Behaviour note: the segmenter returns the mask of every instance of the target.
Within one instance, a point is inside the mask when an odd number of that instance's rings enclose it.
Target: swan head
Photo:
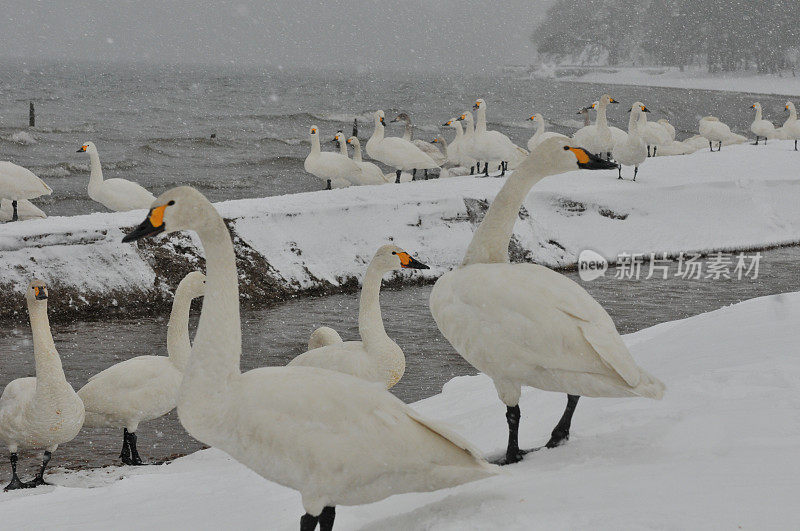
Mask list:
[[[337,144],[335,145],[340,146],[344,141],[345,143],[345,137],[344,133],[340,130],[341,131],[338,131],[334,137],[331,141],[331,142]]]
[[[213,208],[210,202],[197,190],[188,186],[180,186],[169,190],[160,195],[153,203],[144,221],[131,232],[123,238],[122,242],[130,242],[156,235],[163,232],[169,233],[184,230],[191,230],[198,231],[207,225],[211,220],[207,213],[208,208]]]
[[[429,267],[413,258],[410,254],[397,246],[389,244],[380,247],[377,251],[372,260],[373,264],[386,271],[405,269],[429,269]]]
[[[309,134],[312,139],[319,136],[319,129],[316,125],[312,125],[309,130]]]
[[[385,116],[385,114],[383,110],[379,110],[374,113],[375,124],[377,128],[377,126],[379,126],[386,127]]]
[[[547,174],[554,175],[582,169],[592,170],[611,169],[617,169],[617,164],[600,158],[583,148],[572,145],[569,139],[554,137],[545,140],[535,147],[526,160],[535,165],[546,170]],[[515,175],[524,171],[521,165]]]
[[[444,140],[440,137],[436,137],[429,142],[431,143],[442,143],[443,141]]]
[[[609,104],[618,104],[619,102],[613,98],[608,94],[604,94],[601,98],[600,101],[606,105]]]
[[[473,110],[485,109],[485,101],[482,99],[477,99],[474,105],[473,106]]]
[[[785,110],[788,112],[795,111],[795,106],[791,101],[787,102],[785,106]]]
[[[543,121],[543,116],[539,113],[535,113],[529,117],[528,120],[532,121],[535,123],[542,123]]]
[[[79,153],[83,152],[92,153],[97,153],[97,151],[96,147],[93,142],[89,141],[85,141],[80,147],[77,151]]]
[[[48,293],[46,285],[43,280],[35,279],[30,282],[25,295],[27,301],[29,305],[40,304],[45,304],[48,297]]]
[[[630,110],[627,112],[631,112],[633,110],[637,108],[642,112],[647,113],[652,112],[641,102],[636,101],[633,105],[632,105]]]
[[[390,121],[390,123],[402,121],[408,124],[412,123],[411,122],[410,116],[406,113],[404,112],[400,112],[395,118]]]
[[[183,278],[176,289],[176,298],[179,292],[188,294],[193,299],[204,295],[205,293],[206,278],[204,274],[198,271],[192,271]]]
[[[590,110],[594,109],[597,102],[596,102],[591,105],[586,107],[581,108],[576,114],[588,114],[589,110]]]
[[[471,112],[465,112],[456,120],[460,121],[464,121],[468,124],[474,123],[473,122],[473,116]]]
[[[346,143],[354,146],[355,147],[360,147],[360,142],[358,138],[354,136],[350,137],[346,140]]]
[[[761,104],[758,101],[751,106],[751,108],[757,110],[761,110],[762,108]]]

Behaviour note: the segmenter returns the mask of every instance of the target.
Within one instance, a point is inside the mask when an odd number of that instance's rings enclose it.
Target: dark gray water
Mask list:
[[[738,132],[746,132],[752,119],[753,95],[697,90],[619,86],[612,87],[547,80],[520,80],[503,73],[492,77],[470,74],[346,73],[316,71],[205,69],[196,67],[78,64],[0,64],[0,157],[32,169],[54,189],[52,196],[35,201],[51,216],[103,211],[102,206],[87,199],[88,156],[74,152],[84,140],[96,142],[107,178],[120,177],[138,181],[157,194],[180,183],[193,185],[213,200],[268,196],[322,188],[318,179],[303,172],[303,161],[309,150],[307,135],[310,124],[319,125],[325,141],[341,128],[349,132],[354,118],[361,119],[360,137],[372,134],[371,112],[382,107],[389,116],[400,110],[409,112],[417,124],[417,138],[433,138],[444,121],[468,109],[479,96],[487,100],[489,127],[502,131],[523,147],[534,131],[526,118],[538,111],[560,132],[569,133],[582,124],[575,111],[608,92],[623,104],[609,108],[609,122],[624,129],[627,123],[626,111],[634,100],[642,100],[653,112],[652,120],[668,116],[682,139],[696,133],[698,118],[714,113]],[[758,96],[768,119],[783,121],[785,98],[778,96]],[[28,130],[28,100],[36,101],[37,128]],[[26,144],[19,133],[30,133],[36,143]],[[394,125],[388,134],[402,134],[401,126]],[[448,129],[444,135],[450,140],[454,134]]]
[[[758,279],[728,280],[686,280],[678,278],[625,281],[607,277],[581,284],[606,307],[622,333],[628,333],[666,321],[684,318],[754,297],[797,290],[797,271],[800,264],[800,247],[789,247],[762,252]],[[440,334],[429,312],[428,301],[431,286],[382,291],[381,298],[385,326],[389,335],[403,348],[407,358],[407,368],[403,378],[392,391],[403,400],[410,402],[435,394],[451,377],[475,373]],[[304,351],[308,336],[317,326],[328,325],[338,330],[345,340],[357,338],[358,294],[300,298],[271,308],[243,313],[243,371],[261,366],[282,365]],[[62,359],[68,381],[77,389],[93,374],[117,362],[137,355],[166,354],[166,316],[147,319],[123,319],[112,321],[81,321],[53,326],[54,338]],[[86,428],[76,439],[58,450],[54,458],[54,465],[77,466],[99,466],[117,462],[122,436],[116,430]],[[141,425],[138,433],[140,450],[145,460],[154,461],[196,450],[201,446],[184,432],[174,412],[166,417]],[[29,327],[0,330],[0,386],[14,379],[35,374]],[[0,482],[9,474],[4,463],[0,468]],[[580,282],[576,272],[566,272],[568,276]],[[36,463],[27,458],[26,467]],[[675,274],[677,266],[673,264],[671,274]]]

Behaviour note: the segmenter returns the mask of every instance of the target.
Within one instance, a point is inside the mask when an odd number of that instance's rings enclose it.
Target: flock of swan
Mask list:
[[[442,334],[465,360],[492,379],[505,410],[508,429],[504,455],[490,463],[467,441],[438,422],[423,417],[387,391],[403,377],[406,361],[401,347],[385,333],[378,296],[383,276],[392,270],[428,268],[397,245],[381,245],[366,270],[361,291],[358,321],[359,341],[344,341],[335,330],[324,326],[310,334],[308,350],[283,367],[265,367],[242,373],[238,275],[230,231],[214,207],[198,190],[184,186],[171,189],[156,198],[135,183],[119,179],[103,180],[97,148],[89,141],[80,146],[91,159],[90,196],[113,210],[149,208],[146,219],[122,239],[123,243],[180,231],[195,231],[204,250],[206,271],[189,273],[177,287],[167,331],[167,356],[139,356],[114,365],[93,376],[77,393],[67,381],[51,332],[47,315],[48,287],[40,280],[32,280],[25,293],[33,337],[36,376],[10,381],[0,397],[0,441],[9,449],[12,478],[5,490],[44,485],[44,472],[56,448],[74,439],[83,425],[123,429],[122,463],[141,466],[136,434],[138,425],[177,409],[180,424],[197,440],[218,448],[263,477],[300,492],[304,509],[301,530],[332,529],[337,505],[360,505],[400,493],[432,491],[495,476],[500,466],[516,463],[530,450],[521,447],[519,437],[521,387],[526,386],[566,394],[566,408],[545,446],[552,449],[568,441],[572,418],[581,396],[662,398],[666,386],[636,364],[606,310],[578,284],[545,266],[509,262],[508,248],[519,209],[532,187],[543,178],[578,170],[607,170],[640,164],[667,139],[648,140],[649,125],[667,126],[646,121],[647,107],[639,101],[631,105],[629,127],[624,136],[608,126],[604,110],[616,101],[606,94],[595,103],[597,122],[579,130],[572,139],[545,131],[541,114],[530,117],[538,126],[526,152],[503,135],[486,129],[486,102],[475,102],[479,122],[473,128],[472,113],[466,112],[444,124],[457,132],[447,154],[487,175],[489,163],[497,163],[501,174],[514,167],[473,235],[460,266],[437,279],[430,296],[430,313]],[[378,174],[362,160],[359,139],[338,137],[341,153],[321,152],[318,127],[311,127],[312,150],[305,167],[334,187],[359,174],[363,184],[379,182]],[[395,183],[404,173],[443,167],[409,138],[385,137],[385,113],[375,111],[375,129],[365,148],[370,156],[396,169]],[[32,480],[24,483],[17,473],[18,451],[44,450],[41,468]],[[720,121],[707,116],[700,124],[703,141],[736,142]],[[31,173],[13,169],[28,192],[7,198],[15,202],[50,190]],[[188,324],[191,300],[204,297],[194,342],[190,341]],[[794,106],[787,104],[792,117],[782,129],[783,138],[800,138]],[[775,139],[763,126],[758,108],[757,135]],[[356,158],[346,157],[347,145],[355,148]]]

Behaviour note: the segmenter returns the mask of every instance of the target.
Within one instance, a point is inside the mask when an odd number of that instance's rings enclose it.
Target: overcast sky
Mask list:
[[[131,60],[166,63],[204,63],[267,64],[289,66],[376,68],[418,67],[435,69],[444,68],[485,67],[501,64],[529,62],[534,50],[528,38],[552,0],[436,1],[408,0],[255,0],[221,1],[203,0],[73,1],[4,0],[0,18],[0,58],[105,60],[110,61]]]

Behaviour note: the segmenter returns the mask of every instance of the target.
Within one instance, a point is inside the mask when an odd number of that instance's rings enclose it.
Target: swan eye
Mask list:
[[[392,255],[396,255],[397,253],[393,251],[392,254]]]
[[[564,151],[568,151],[570,149],[568,145],[567,147],[566,144],[563,148]]]
[[[171,206],[175,204],[175,201],[174,200],[170,200],[167,204],[169,206]]]

